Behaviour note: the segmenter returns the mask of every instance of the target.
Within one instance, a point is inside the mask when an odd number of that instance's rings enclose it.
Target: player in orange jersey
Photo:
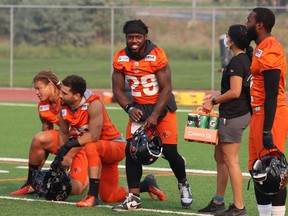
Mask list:
[[[139,184],[142,173],[142,165],[132,159],[130,152],[130,142],[137,127],[142,124],[147,128],[157,128],[163,143],[163,154],[168,161],[178,181],[178,185],[181,196],[181,203],[183,207],[188,208],[192,203],[192,196],[189,184],[186,177],[185,164],[183,158],[179,154],[177,148],[177,139],[178,132],[177,128],[176,111],[177,107],[172,93],[171,78],[171,73],[167,58],[164,50],[157,46],[147,39],[148,27],[140,20],[132,20],[125,23],[123,30],[126,40],[126,48],[119,51],[114,55],[114,60],[113,64],[114,70],[112,77],[113,89],[113,93],[119,104],[127,113],[130,119],[127,126],[126,133],[126,139],[127,143],[126,152],[126,171],[129,190],[129,195],[125,201],[121,204],[112,208],[115,210],[131,210],[141,208],[141,202],[139,194]],[[125,82],[127,81],[130,87],[133,100],[132,104],[125,92]]]
[[[60,96],[59,98],[61,84],[57,76],[52,71],[46,70],[42,70],[33,78],[33,82],[36,94],[40,101],[38,105],[38,109],[40,120],[42,124],[42,131],[38,133],[33,137],[29,151],[28,176],[27,180],[21,188],[11,193],[11,195],[25,195],[34,192],[32,185],[32,175],[35,170],[40,170],[44,164],[50,152],[55,155],[58,147],[58,130],[53,129],[55,124],[59,126]],[[80,151],[75,157],[72,164],[70,174],[72,178],[72,189],[71,194],[82,194],[88,185],[87,161],[86,156],[84,151]]]
[[[89,183],[89,189],[88,193],[81,201],[76,204],[79,207],[90,207],[99,204],[98,194],[103,202],[118,202],[124,200],[128,192],[127,187],[119,187],[118,184],[119,175],[118,170],[118,164],[125,156],[125,152],[126,142],[120,133],[111,121],[108,115],[104,105],[100,100],[99,96],[95,95],[90,91],[86,90],[86,81],[80,76],[72,75],[65,78],[62,82],[61,94],[60,95],[62,102],[59,133],[59,142],[62,146],[58,150],[52,166],[56,165],[63,160],[62,165],[69,167],[74,154],[78,151],[84,151],[87,156],[88,163]],[[148,192],[155,195],[161,200],[166,200],[166,196],[156,183],[153,175],[148,175],[141,183],[141,192]],[[73,135],[68,131],[73,129]]]
[[[286,102],[285,82],[286,78],[286,59],[285,52],[280,44],[271,33],[273,27],[275,23],[275,16],[272,11],[266,8],[254,8],[250,13],[247,19],[246,25],[248,29],[248,37],[256,43],[252,60],[251,71],[252,75],[251,88],[251,104],[253,109],[253,113],[250,125],[249,144],[249,171],[251,172],[253,164],[259,157],[260,152],[260,157],[269,152],[275,150],[275,146],[282,152],[284,152],[288,126],[288,108]],[[260,216],[273,215],[285,215],[285,207],[287,192],[286,188],[275,195],[268,195],[263,193],[256,187],[254,187]],[[266,149],[261,151],[264,148]]]

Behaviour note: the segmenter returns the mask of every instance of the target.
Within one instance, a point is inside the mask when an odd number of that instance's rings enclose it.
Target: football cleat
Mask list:
[[[126,197],[126,199],[123,203],[116,206],[112,207],[112,210],[119,211],[134,210],[138,210],[142,208],[141,203],[140,197],[138,197],[132,194],[132,193],[128,193],[130,194]]]
[[[185,183],[178,183],[178,187],[180,195],[181,203],[184,209],[185,208],[189,208],[191,205],[193,201],[192,195],[189,183],[188,182],[188,181],[183,182]]]
[[[34,189],[33,189],[31,184],[24,184],[21,188],[15,191],[10,193],[10,195],[25,195],[29,194],[34,193]]]
[[[168,200],[167,199],[167,198],[163,190],[162,191],[156,182],[156,179],[154,175],[150,174],[145,177],[144,181],[147,181],[149,185],[149,189],[148,193],[149,193],[151,199],[154,200],[154,195],[156,195],[157,196],[159,200],[164,201]]]
[[[90,195],[86,195],[82,200],[76,203],[76,206],[79,207],[92,207],[96,205],[99,205],[99,201],[98,197],[95,197]]]

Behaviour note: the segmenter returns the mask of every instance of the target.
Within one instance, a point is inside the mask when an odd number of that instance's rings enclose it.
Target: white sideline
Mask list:
[[[50,201],[38,199],[33,199],[14,197],[4,196],[0,196],[0,199],[12,200],[16,200],[32,202],[43,202],[59,204],[75,205],[77,203],[73,202],[57,201]],[[163,214],[183,215],[201,216],[205,216],[207,214],[200,214],[189,212],[173,211],[163,210],[149,209],[143,208],[140,210],[137,211],[154,212],[155,212]],[[112,208],[112,206],[110,205],[101,205],[103,204],[94,207],[99,208]],[[5,206],[4,207],[5,209]]]
[[[37,104],[33,103],[35,104],[30,103],[32,104],[26,103],[21,103],[5,102],[0,102],[0,106],[14,106],[18,107],[16,106],[25,107],[37,107]],[[120,110],[123,109],[119,106],[106,106],[106,109],[111,110]],[[189,109],[178,109],[177,112],[187,112],[187,113],[191,110]]]
[[[188,173],[201,174],[205,174],[216,175],[216,171],[202,170],[190,169],[186,169],[187,174]],[[156,171],[168,172],[172,172],[173,171],[169,168],[164,168],[148,166],[143,166],[143,170]],[[28,159],[13,158],[1,157],[0,156],[0,161],[9,162],[19,162],[28,163]],[[45,164],[49,165],[53,162],[51,160],[47,160]],[[125,169],[125,166],[123,165],[118,165],[118,168]],[[250,174],[248,173],[242,173],[243,176],[248,176],[249,178]],[[27,170],[27,167],[22,167],[24,166],[18,168],[26,168]]]

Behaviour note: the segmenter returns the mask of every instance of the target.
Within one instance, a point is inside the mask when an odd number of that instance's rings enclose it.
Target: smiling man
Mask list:
[[[131,157],[130,150],[130,145],[134,131],[142,125],[147,129],[152,129],[158,132],[163,144],[163,155],[168,161],[178,181],[178,186],[181,197],[181,203],[184,208],[188,208],[193,202],[189,184],[186,178],[185,164],[184,160],[178,152],[177,147],[177,140],[178,132],[177,128],[176,109],[177,109],[174,97],[172,93],[171,78],[171,72],[165,52],[147,39],[148,27],[140,20],[131,20],[126,22],[123,28],[123,32],[126,38],[126,48],[119,51],[115,54],[113,63],[114,71],[112,76],[113,90],[114,95],[120,106],[126,111],[129,116],[129,120],[126,131],[126,138],[127,142],[126,151],[126,171],[129,190],[129,195],[125,201],[121,204],[112,208],[115,210],[136,210],[141,208],[141,201],[139,195],[139,184],[142,174],[142,164],[137,162]],[[130,101],[125,91],[125,82],[129,84],[133,101]]]

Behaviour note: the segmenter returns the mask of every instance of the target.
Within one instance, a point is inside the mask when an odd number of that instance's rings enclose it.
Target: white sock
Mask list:
[[[283,206],[272,206],[272,208],[273,216],[285,216],[285,213],[286,209],[285,205]]]
[[[270,204],[266,205],[257,205],[258,207],[259,216],[271,216],[272,214],[272,205]]]

